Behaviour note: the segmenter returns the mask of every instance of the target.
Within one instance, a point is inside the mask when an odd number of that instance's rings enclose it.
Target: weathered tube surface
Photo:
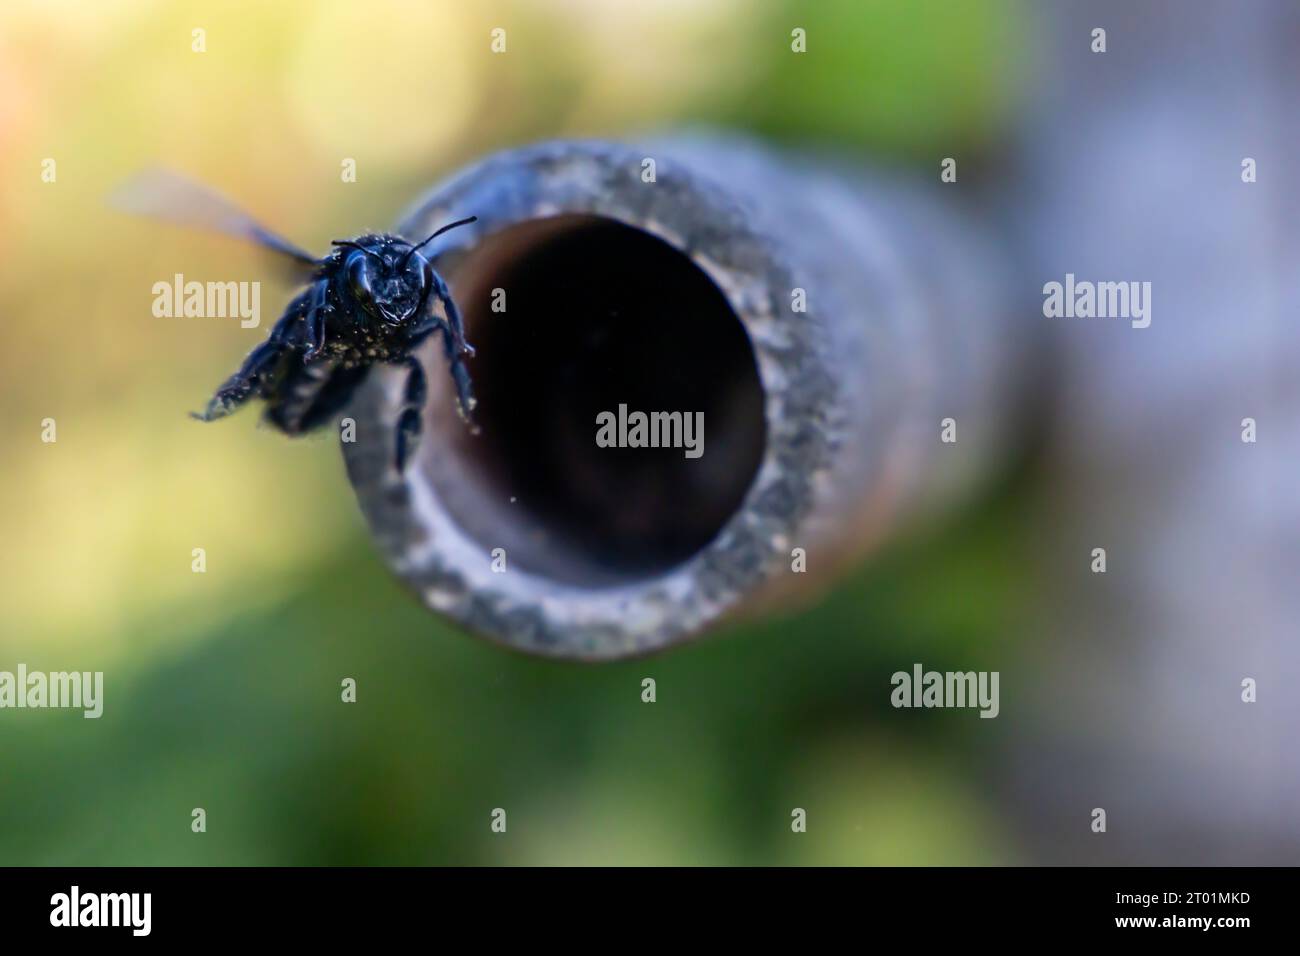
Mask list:
[[[450,285],[478,354],[470,364],[479,398],[476,436],[455,416],[439,341],[423,353],[432,378],[424,441],[404,477],[391,464],[392,434],[404,376],[378,369],[353,405],[357,440],[343,445],[350,477],[374,535],[391,566],[429,608],[488,638],[528,652],[578,659],[612,659],[671,646],[742,610],[815,586],[918,515],[933,513],[968,490],[1004,453],[1032,349],[1006,295],[999,250],[983,231],[973,232],[944,200],[943,187],[888,182],[818,160],[785,156],[747,140],[696,136],[646,146],[606,142],[551,142],[491,156],[435,188],[399,225],[403,235],[425,235],[445,221],[472,214],[480,221],[440,238],[435,265]],[[680,412],[703,425],[698,449],[598,446],[597,414]]]

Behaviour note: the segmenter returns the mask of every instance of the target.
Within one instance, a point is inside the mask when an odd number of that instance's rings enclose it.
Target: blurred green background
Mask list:
[[[0,9],[0,332],[4,465],[0,483],[0,669],[105,671],[104,717],[57,710],[0,712],[0,864],[1003,863],[1024,857],[990,782],[1003,721],[979,721],[971,711],[893,712],[888,675],[919,660],[946,669],[998,669],[1019,653],[1025,510],[1004,487],[940,530],[894,547],[812,608],[755,622],[652,659],[597,667],[535,661],[466,636],[432,618],[390,578],[367,537],[332,438],[290,442],[258,426],[253,412],[208,428],[186,418],[258,340],[290,293],[254,251],[227,240],[124,219],[103,204],[112,187],[141,166],[167,164],[217,186],[295,242],[319,252],[332,239],[387,225],[438,177],[493,149],[555,135],[623,135],[696,122],[737,125],[791,144],[835,146],[878,162],[937,171],[939,157],[996,149],[1013,111],[1020,10],[1006,3],[689,0],[640,5],[607,0],[222,2],[8,0]],[[263,327],[243,330],[234,319],[155,319],[151,285],[178,272],[195,280],[263,279]],[[808,30],[809,54],[790,53],[792,28]],[[791,807],[808,810],[808,833],[790,833]],[[508,833],[489,832],[492,808],[508,810]],[[640,680],[657,679],[658,703],[641,703]],[[492,28],[507,29],[507,53],[490,53]],[[207,810],[207,833],[190,832],[192,808]],[[194,547],[207,549],[207,573],[190,572]],[[344,677],[357,679],[357,703],[340,702]],[[57,420],[57,443],[40,441],[42,419]],[[345,158],[357,160],[357,183],[340,182]],[[206,53],[191,50],[193,29],[206,30]],[[57,181],[41,181],[44,159],[57,161]]]

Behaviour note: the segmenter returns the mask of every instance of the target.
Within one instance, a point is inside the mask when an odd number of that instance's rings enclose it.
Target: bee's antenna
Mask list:
[[[367,248],[356,242],[351,240],[334,240],[331,244],[336,246],[353,248],[382,261],[382,257],[375,251]]]
[[[402,259],[399,264],[399,268],[404,267],[409,257],[415,253],[418,249],[445,232],[463,225],[469,224],[477,221],[477,216],[470,216],[470,217],[453,222],[440,228],[418,244],[414,245]]]

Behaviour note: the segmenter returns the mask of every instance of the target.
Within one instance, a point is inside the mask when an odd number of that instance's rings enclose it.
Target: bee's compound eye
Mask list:
[[[373,295],[369,259],[366,254],[357,251],[349,258],[346,268],[349,284],[352,292],[359,299],[365,301],[373,301]]]
[[[418,289],[423,285],[427,263],[423,256],[416,252],[408,257],[405,266],[405,275],[407,280]]]

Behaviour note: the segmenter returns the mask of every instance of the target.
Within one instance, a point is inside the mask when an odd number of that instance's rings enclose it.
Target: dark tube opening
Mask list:
[[[688,255],[645,231],[606,218],[568,215],[522,223],[494,234],[466,254],[449,277],[478,356],[470,362],[477,398],[478,436],[446,420],[444,397],[440,447],[430,447],[427,463],[434,486],[458,524],[486,548],[505,548],[507,565],[580,586],[612,585],[665,572],[701,551],[739,509],[759,467],[765,440],[764,396],[751,342],[724,295]],[[607,438],[636,440],[634,412],[646,415],[645,441],[656,435],[677,442],[675,447],[602,447],[597,441],[601,421]],[[687,440],[698,444],[701,455],[688,458]]]

